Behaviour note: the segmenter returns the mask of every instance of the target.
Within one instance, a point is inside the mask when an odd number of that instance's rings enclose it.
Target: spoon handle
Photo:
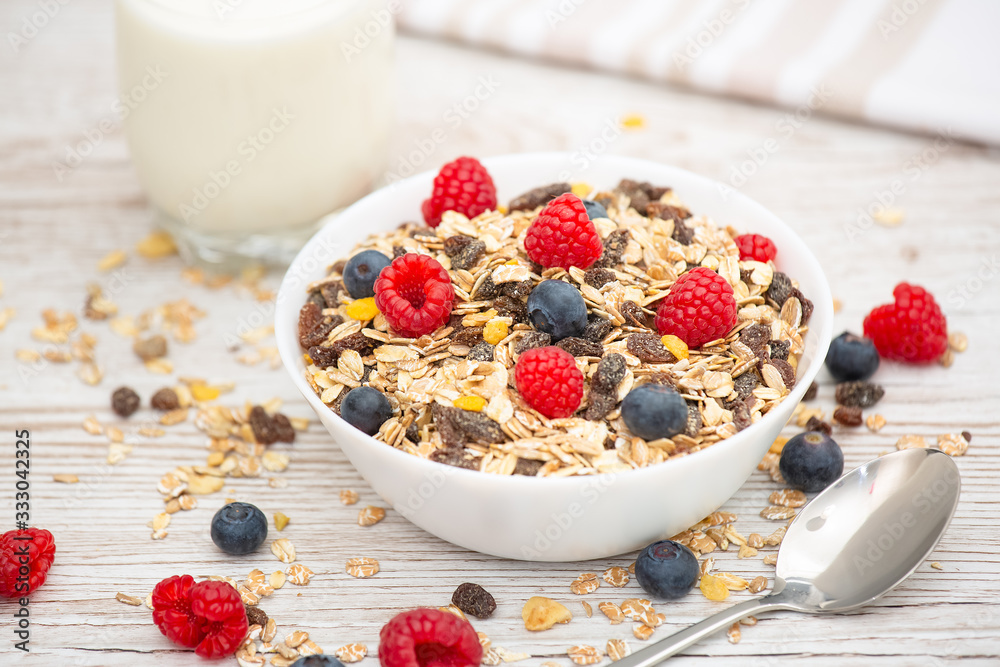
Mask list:
[[[774,600],[772,596],[764,596],[737,604],[615,662],[615,667],[648,667],[658,663],[739,620],[753,614],[783,608],[783,604]]]

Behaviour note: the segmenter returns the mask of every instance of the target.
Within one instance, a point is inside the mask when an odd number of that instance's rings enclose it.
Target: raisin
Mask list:
[[[319,368],[326,368],[335,366],[340,353],[329,347],[318,346],[314,346],[308,349],[308,354],[313,364]]]
[[[589,405],[583,417],[588,420],[595,421],[603,419],[608,413],[612,411],[617,403],[617,396],[596,392],[592,392],[589,397]]]
[[[626,344],[627,350],[642,361],[649,363],[666,363],[676,361],[676,357],[662,344],[660,335],[649,333],[633,333],[628,336]]]
[[[595,268],[587,271],[584,276],[585,283],[599,290],[603,285],[615,281],[616,277],[613,271],[603,268]]]
[[[340,410],[341,404],[346,396],[350,392],[342,390],[339,394],[329,406],[332,412],[340,417],[341,412]]]
[[[697,436],[702,427],[703,423],[702,417],[697,402],[688,401],[688,419],[685,434],[692,438]]]
[[[734,379],[734,389],[741,399],[745,398],[751,395],[754,389],[761,384],[761,377],[757,371],[751,368]]]
[[[789,353],[790,345],[789,341],[777,340],[772,340],[769,345],[770,351],[770,358],[773,360],[778,360],[787,361]]]
[[[760,324],[753,324],[743,329],[740,333],[739,341],[750,348],[760,360],[765,360],[769,358],[769,353],[768,344],[771,339],[771,331],[770,327]]]
[[[447,448],[435,450],[430,456],[430,460],[456,467],[472,470],[479,470],[480,459],[469,454],[461,447],[445,447]]]
[[[636,327],[650,329],[648,319],[646,314],[638,304],[632,301],[624,301],[620,307],[619,311],[626,321],[626,324]]]
[[[875,405],[884,395],[884,390],[880,385],[865,381],[855,381],[837,384],[835,395],[837,403],[845,406],[866,408]]]
[[[645,212],[650,202],[650,198],[646,191],[647,188],[651,188],[650,184],[637,182],[629,179],[623,179],[616,188],[617,191],[629,196],[630,200],[630,206],[640,213]]]
[[[328,308],[337,308],[341,303],[340,295],[341,291],[346,291],[340,282],[330,283],[324,285],[320,288],[320,292],[324,300],[325,304],[323,307]]]
[[[483,327],[465,327],[452,334],[452,343],[472,347],[482,340]]]
[[[260,608],[256,606],[245,605],[246,614],[249,625],[257,625],[263,628],[266,624],[268,620],[268,615]]]
[[[133,350],[144,362],[163,357],[167,354],[167,340],[161,335],[157,334],[144,339],[138,337],[133,344]]]
[[[614,328],[614,325],[609,321],[597,316],[591,316],[592,317],[581,335],[582,338],[594,342],[602,342]]]
[[[415,444],[420,441],[420,429],[415,420],[409,424],[406,429],[405,436],[410,441]]]
[[[686,208],[662,203],[658,201],[654,201],[647,206],[645,212],[647,217],[654,218],[660,218],[666,220],[673,220],[675,223],[691,217],[691,212]],[[654,198],[659,200],[659,197]]]
[[[519,355],[528,350],[548,346],[551,342],[551,335],[546,333],[537,331],[527,331],[518,338],[514,348],[514,354]]]
[[[251,409],[248,420],[256,441],[261,444],[268,445],[272,444],[278,441],[279,437],[278,429],[272,417],[266,412],[262,406],[256,405]]]
[[[465,248],[476,240],[472,237],[465,235],[454,235],[444,240],[444,251],[447,256],[453,257],[462,252]]]
[[[480,361],[491,362],[494,360],[494,352],[495,346],[485,341],[481,341],[472,347],[467,357],[468,359]]]
[[[402,246],[398,245],[394,245],[392,248],[393,254],[393,259],[400,257],[408,253],[407,249]]]
[[[161,388],[151,397],[151,407],[157,410],[166,411],[174,410],[180,407],[179,399],[175,391],[170,388]]]
[[[332,318],[326,318],[322,315],[322,311],[318,305],[312,302],[308,302],[300,309],[299,320],[299,341],[302,348],[308,349],[325,341],[329,332],[343,320],[339,316]]]
[[[542,466],[542,462],[540,461],[529,459],[519,458],[516,464],[512,474],[524,476],[536,476]]]
[[[799,299],[802,309],[802,317],[801,324],[807,324],[814,310],[814,305],[811,300],[807,299],[798,288],[795,288],[790,296],[793,296]]]
[[[342,274],[345,268],[347,263],[347,259],[340,259],[330,266],[328,273],[333,273]]]
[[[970,432],[966,430],[961,432],[962,437],[967,441],[965,442],[971,443],[972,436],[971,432]]]
[[[306,303],[313,303],[321,309],[328,307],[321,291],[317,290],[317,291],[310,292]]]
[[[614,266],[620,262],[629,238],[629,233],[626,231],[615,231],[608,235],[603,244],[604,248],[602,255],[593,265],[594,268],[606,268]]]
[[[855,427],[863,424],[862,409],[856,406],[838,406],[833,413],[833,419],[844,426]]]
[[[793,388],[796,382],[796,376],[795,369],[786,361],[778,359],[772,359],[769,363],[777,369],[787,389]]]
[[[582,338],[574,337],[568,337],[560,340],[556,345],[575,357],[599,357],[603,356],[603,345]]]
[[[695,234],[695,230],[682,221],[679,220],[675,222],[672,237],[674,240],[683,245],[690,245],[694,238]]]
[[[467,270],[476,265],[476,264],[485,252],[486,247],[484,242],[477,240],[472,240],[459,252],[454,255],[451,260],[451,265],[454,270]]]
[[[334,341],[330,346],[314,346],[309,348],[308,353],[313,362],[317,367],[324,368],[335,365],[342,352],[349,349],[357,351],[362,356],[370,354],[373,349],[373,341],[359,331]]]
[[[805,431],[813,431],[822,432],[828,435],[832,435],[832,429],[831,425],[815,416],[811,416],[805,424]]]
[[[510,298],[520,299],[529,295],[533,288],[533,282],[529,279],[524,281],[516,281],[504,283],[500,286],[501,293]]]
[[[508,209],[511,212],[521,210],[531,211],[540,206],[542,206],[558,196],[572,191],[571,185],[567,183],[554,183],[549,185],[537,187],[516,197],[509,202]]]
[[[287,417],[281,413],[277,413],[272,418],[275,431],[277,435],[277,442],[293,443],[295,439],[296,435],[295,431]]]
[[[818,385],[814,380],[807,389],[803,398],[803,400],[811,400],[815,399],[818,393]]]
[[[779,308],[783,305],[786,300],[790,297],[795,289],[792,284],[791,279],[785,274],[779,271],[774,271],[771,283],[765,295],[767,299],[771,301]]]
[[[521,323],[527,321],[527,308],[525,303],[518,298],[507,296],[498,296],[493,303],[493,308],[497,310],[498,315],[502,317],[511,317],[514,323]]]
[[[500,287],[494,283],[490,274],[487,274],[472,296],[477,299],[489,299],[495,297],[499,293]]]
[[[741,431],[753,424],[749,409],[745,401],[738,401],[733,409],[733,422],[737,429]]]
[[[361,380],[361,383],[364,384],[368,383],[370,378],[370,374],[375,370],[375,366],[371,365],[367,365],[363,367],[363,372]]]
[[[120,416],[126,418],[132,415],[139,407],[141,401],[137,393],[129,387],[123,386],[115,390],[111,397],[111,405],[114,412]]]
[[[462,410],[458,408],[448,407],[435,403],[432,407],[432,414],[434,422],[446,446],[455,447],[471,442],[482,444],[490,444],[503,442],[506,438],[498,423],[481,413]]]
[[[592,391],[612,395],[616,394],[618,386],[626,376],[627,366],[624,356],[617,353],[613,353],[604,357],[599,363],[592,379]]]

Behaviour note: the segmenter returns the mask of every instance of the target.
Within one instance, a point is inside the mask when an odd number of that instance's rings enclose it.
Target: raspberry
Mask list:
[[[0,596],[14,598],[26,596],[44,584],[47,572],[52,564],[56,550],[52,534],[48,530],[31,527],[26,529],[9,531],[0,536]],[[20,568],[26,564],[29,569],[26,579],[21,575]],[[22,561],[25,549],[27,549],[27,563]]]
[[[756,234],[746,234],[737,236],[734,240],[740,252],[740,260],[755,260],[761,262],[766,262],[774,259],[777,253],[777,250],[773,242],[768,238],[764,236]]]
[[[381,667],[473,667],[479,665],[482,658],[482,647],[475,631],[470,623],[450,613],[428,608],[419,608],[399,614],[389,621],[381,630],[378,652]]]
[[[442,265],[430,256],[413,253],[407,253],[393,260],[389,266],[383,269],[374,286],[376,305],[394,330],[401,336],[415,338],[430,333],[449,321],[454,299],[454,292],[447,272]]]
[[[545,267],[559,267],[567,270],[573,265],[585,270],[601,257],[603,245],[595,227],[588,216],[586,208],[580,198],[570,192],[559,196],[548,203],[528,229],[524,241],[524,247],[529,259]]]
[[[242,642],[249,628],[245,608],[238,592],[225,581],[205,581],[196,583],[190,575],[169,577],[157,584],[152,593],[153,619],[162,634],[172,641],[187,648],[195,648],[195,652],[202,657],[215,658],[232,655]]]
[[[660,335],[672,334],[684,341],[691,348],[699,347],[708,342],[725,336],[735,325],[737,318],[737,308],[732,287],[719,274],[705,267],[698,267],[679,277],[658,308],[655,323]]]
[[[572,355],[559,347],[549,346],[525,351],[520,357],[515,366],[515,379],[518,390],[530,406],[546,417],[553,419],[567,417],[573,414],[580,404],[582,398],[584,378]]]
[[[432,195],[424,201],[421,208],[425,222],[432,227],[439,226],[443,212],[452,210],[472,218],[488,210],[494,209],[497,205],[496,188],[490,175],[479,161],[470,157],[461,157],[443,166],[433,181]]]
[[[901,283],[893,289],[894,303],[875,307],[864,320],[864,335],[873,341],[882,358],[915,363],[926,363],[940,358],[947,348],[947,320],[932,295],[919,286]]]

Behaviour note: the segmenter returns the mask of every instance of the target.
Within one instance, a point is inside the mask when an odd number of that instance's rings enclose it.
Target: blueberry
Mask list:
[[[545,280],[538,284],[529,295],[527,301],[527,312],[532,325],[538,330],[551,335],[553,342],[568,337],[577,337],[581,336],[587,324],[587,308],[580,291],[574,286],[560,280]]]
[[[797,435],[789,439],[782,450],[779,462],[779,469],[787,484],[793,488],[807,492],[821,491],[843,474],[844,461],[843,454],[838,444],[825,433],[817,431],[808,431]]]
[[[683,545],[669,540],[662,540],[647,546],[639,555],[635,564],[635,576],[641,587],[652,596],[667,599],[679,599],[691,590],[699,576],[700,570],[697,559],[690,549]]]
[[[364,386],[353,389],[347,393],[340,406],[340,414],[343,419],[356,428],[370,435],[376,434],[383,422],[392,416],[392,407],[384,394],[373,388]]]
[[[214,543],[221,549],[230,554],[241,555],[253,552],[263,543],[267,535],[268,530],[266,517],[257,507],[249,503],[233,502],[224,506],[214,515],[211,525],[211,536]]]
[[[646,440],[653,440],[672,437],[686,430],[688,421],[688,410],[686,401],[675,391],[666,385],[652,384],[645,384],[631,390],[621,403],[621,414],[631,433]]]
[[[829,371],[838,382],[842,382],[868,379],[875,373],[879,366],[880,358],[874,343],[869,339],[845,332],[832,341],[825,361]]]
[[[317,654],[300,658],[293,663],[290,667],[344,667],[342,662],[337,658],[323,654]]]
[[[587,200],[583,200],[583,203],[586,209],[588,216],[591,220],[598,218],[609,218],[608,213],[605,207],[601,204],[595,201]]]
[[[365,298],[374,296],[374,283],[382,270],[392,262],[386,255],[374,250],[365,250],[352,257],[347,263],[343,272],[343,279],[345,287],[352,298],[357,299]]]

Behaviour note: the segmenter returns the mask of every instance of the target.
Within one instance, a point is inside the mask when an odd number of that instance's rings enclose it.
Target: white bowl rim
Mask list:
[[[488,474],[417,457],[375,439],[355,429],[321,401],[296,365],[302,361],[296,333],[297,321],[280,317],[284,300],[292,297],[288,290],[304,287],[294,277],[295,269],[319,244],[321,238],[332,233],[336,218],[316,231],[291,262],[279,288],[275,311],[275,335],[283,365],[314,411],[327,410],[337,424],[352,431],[352,435],[365,439],[367,445],[385,448],[404,465],[423,467],[430,473],[435,470],[450,475],[472,475],[483,484],[503,484],[515,489],[528,489],[541,484],[552,485],[561,484],[565,489],[584,484],[594,484],[593,480],[612,480],[620,476],[627,480],[638,480],[663,474],[666,469],[678,468],[678,474],[683,474],[685,468],[700,464],[710,451],[717,457],[725,450],[743,445],[767,424],[779,419],[777,411],[771,411],[742,431],[702,449],[646,467],[624,471],[575,476],[538,478],[533,476]],[[755,209],[787,232],[790,240],[782,240],[801,246],[796,250],[819,267],[819,262],[806,244],[787,223],[757,201],[717,181],[682,168],[642,158],[607,154],[602,160],[670,170],[694,181],[724,189],[745,208]],[[824,319],[821,331],[809,330],[809,335],[820,336],[812,363],[803,370],[793,389],[782,401],[799,402],[823,365],[832,335],[833,317]],[[487,168],[526,161],[559,159],[569,161],[573,154],[569,152],[548,151],[510,154],[480,159]],[[426,170],[374,191],[340,212],[337,218],[344,216],[354,208],[389,195],[395,188],[417,180],[427,179],[436,170]],[[825,301],[832,316],[832,295],[826,275],[817,267],[819,294],[813,293],[808,296],[815,303]],[[295,314],[305,302],[304,293],[295,309]]]

